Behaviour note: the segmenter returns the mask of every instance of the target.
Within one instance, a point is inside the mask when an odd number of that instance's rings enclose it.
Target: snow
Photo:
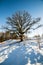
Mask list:
[[[8,40],[4,42],[3,43],[5,44],[0,44],[0,65],[43,65],[43,46],[40,50],[38,47],[38,44],[35,42],[31,42],[33,41],[27,40],[22,42],[18,42],[18,40]],[[42,42],[41,47],[43,44]]]

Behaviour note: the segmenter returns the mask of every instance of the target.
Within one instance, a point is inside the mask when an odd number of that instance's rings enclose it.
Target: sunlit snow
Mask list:
[[[38,47],[38,44],[34,42],[29,41],[29,40],[21,42],[16,42],[16,40],[10,40],[6,41],[2,44],[0,44],[0,65],[43,65],[43,46],[40,50]]]

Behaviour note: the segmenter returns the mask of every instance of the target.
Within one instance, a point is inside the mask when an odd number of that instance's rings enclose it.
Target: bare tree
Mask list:
[[[35,28],[33,27],[36,23],[37,25],[40,20],[40,18],[36,18],[33,20],[31,16],[28,12],[24,11],[22,12],[18,11],[20,12],[16,12],[13,16],[12,14],[12,17],[8,17],[7,20],[7,22],[5,22],[9,25],[5,27],[4,28],[10,31],[12,31],[17,34],[20,38],[21,41],[23,41],[23,37],[24,33],[26,33],[28,30],[30,33],[30,30],[34,30],[40,27],[42,25],[39,25]]]
[[[36,40],[38,44],[39,50],[40,48],[41,39],[40,35],[35,36],[36,38]]]

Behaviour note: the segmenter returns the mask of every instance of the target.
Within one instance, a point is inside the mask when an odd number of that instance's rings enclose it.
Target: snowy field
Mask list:
[[[43,65],[43,43],[41,43],[41,49],[38,48],[38,43],[36,42],[31,41],[27,40],[22,42],[18,42],[17,44],[16,40],[8,40],[2,43],[4,44],[1,44],[0,42],[0,65]]]

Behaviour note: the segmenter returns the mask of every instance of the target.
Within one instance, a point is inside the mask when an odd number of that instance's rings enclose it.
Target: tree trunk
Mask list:
[[[23,35],[20,35],[20,41],[23,41]]]
[[[21,40],[22,41],[23,41],[22,37]]]

